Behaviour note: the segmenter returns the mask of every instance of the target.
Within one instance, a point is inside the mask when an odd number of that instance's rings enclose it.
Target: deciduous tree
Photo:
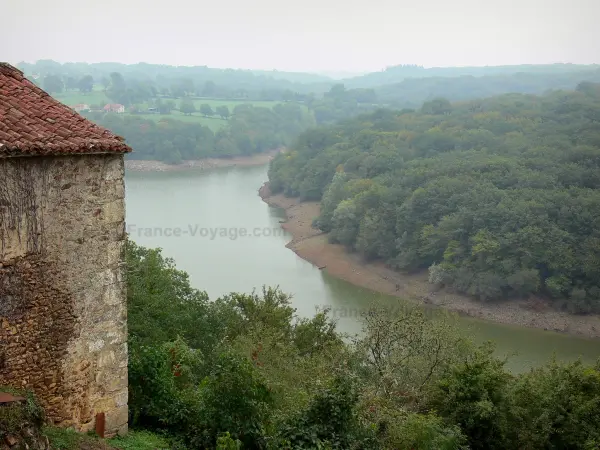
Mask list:
[[[202,104],[200,107],[200,112],[206,117],[215,115],[214,114],[212,107],[208,104]]]
[[[53,93],[61,93],[64,88],[63,82],[59,76],[55,75],[49,75],[44,78],[43,88],[48,92],[52,94]]]

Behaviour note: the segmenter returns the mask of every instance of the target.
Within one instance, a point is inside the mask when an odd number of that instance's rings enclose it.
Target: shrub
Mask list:
[[[536,448],[579,449],[583,450],[600,448],[600,363],[593,367],[586,367],[580,362],[565,364],[554,362],[547,366],[534,370],[518,379],[513,389],[512,424],[518,428],[519,448]]]
[[[511,435],[512,430],[508,423],[509,398],[508,390],[512,377],[504,368],[504,362],[494,357],[492,347],[485,346],[479,349],[463,361],[450,367],[430,392],[429,403],[428,407],[450,422],[459,426],[468,439],[469,447],[473,449],[496,449],[517,448],[512,444]]]
[[[231,437],[229,432],[228,432],[218,437],[216,450],[239,450],[242,448],[242,444],[240,440],[235,440]]]
[[[467,449],[467,439],[462,433],[459,427],[455,425],[446,425],[441,418],[431,414],[425,415],[410,413],[404,419],[390,424],[386,427],[385,448],[421,450],[460,450]]]
[[[133,338],[130,346],[129,369],[129,406],[132,425],[174,428],[180,428],[178,418],[182,411],[182,398],[186,397],[182,392],[192,388],[202,375],[202,363],[200,353],[191,349],[182,340],[157,346],[141,345]]]
[[[229,432],[233,440],[240,440],[245,448],[263,448],[266,444],[266,425],[269,418],[272,399],[270,391],[258,373],[247,359],[232,353],[222,353],[211,369],[209,374],[201,383],[198,390],[198,403],[199,411],[195,415],[196,423],[191,423],[187,433],[187,441],[194,447],[212,448],[222,433]]]
[[[26,444],[31,444],[40,430],[44,422],[44,411],[37,401],[33,393],[29,391],[22,391],[7,387],[0,386],[0,392],[5,392],[17,396],[25,397],[25,401],[12,403],[7,405],[0,406],[0,441],[1,443],[8,434],[18,438],[21,437]],[[32,430],[33,434],[28,433]]]
[[[357,412],[358,396],[355,381],[347,376],[339,375],[327,386],[313,398],[307,409],[281,427],[280,436],[281,442],[287,442],[293,449],[304,449],[327,448],[343,449],[356,448],[374,449],[378,447],[374,434],[360,423]]]

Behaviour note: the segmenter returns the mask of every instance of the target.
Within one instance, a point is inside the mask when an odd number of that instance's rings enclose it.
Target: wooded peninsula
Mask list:
[[[269,171],[270,187],[273,192],[322,202],[322,211],[314,226],[328,233],[332,242],[340,243],[368,259],[380,259],[399,270],[429,270],[430,283],[448,286],[486,301],[538,294],[551,296],[556,307],[575,313],[597,313],[600,308],[600,195],[598,189],[600,185],[600,85],[582,82],[575,91],[559,91],[540,96],[511,94],[474,101],[451,103],[444,99],[435,99],[424,103],[419,110],[380,110],[332,126],[313,129],[302,134],[290,151],[275,158]]]

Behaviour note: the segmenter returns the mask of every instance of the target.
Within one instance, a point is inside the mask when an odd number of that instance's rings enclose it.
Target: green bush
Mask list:
[[[504,368],[504,362],[492,356],[493,347],[482,347],[473,354],[466,357],[464,361],[452,365],[430,391],[428,402],[428,407],[452,424],[458,425],[467,438],[470,449],[496,449],[519,448],[514,445],[513,428],[509,422],[510,399],[509,390],[512,377]]]
[[[178,417],[187,413],[182,409],[187,390],[194,390],[203,372],[203,365],[202,358],[199,352],[189,348],[181,338],[173,343],[165,343],[159,346],[152,346],[140,345],[134,337],[130,344],[129,367],[129,407],[132,426],[150,426],[160,428],[178,429]]]
[[[239,450],[242,448],[242,444],[240,440],[235,440],[229,435],[231,434],[227,432],[222,435],[218,437],[216,450]]]
[[[513,402],[511,413],[511,424],[518,429],[519,448],[538,448],[577,449],[586,450],[600,448],[600,362],[594,367],[586,367],[580,362],[569,364],[561,364],[554,362],[546,366],[532,371],[518,378],[512,390]]]
[[[25,402],[17,402],[6,405],[0,406],[0,443],[6,435],[20,435],[24,429],[31,427],[35,430],[41,430],[45,419],[44,412],[31,391],[25,391],[19,390],[6,386],[0,386],[0,392],[4,392],[25,398]]]
[[[356,381],[346,375],[339,375],[327,386],[322,389],[312,400],[307,409],[281,427],[280,436],[281,442],[285,442],[295,449],[310,449],[321,448],[344,449],[377,449],[378,445],[373,430],[366,427],[360,422],[357,408],[358,404],[358,393]]]
[[[468,449],[466,437],[462,433],[460,427],[453,425],[448,425],[444,423],[443,419],[432,414],[425,415],[410,413],[403,419],[388,424],[385,430],[385,435],[383,436],[384,448],[389,449],[432,450],[464,450]]]
[[[129,381],[131,425],[165,433],[172,449],[358,449],[443,450],[524,448],[597,449],[600,442],[600,367],[551,364],[527,374],[513,376],[506,371],[503,361],[494,357],[492,347],[477,348],[457,334],[450,316],[435,313],[432,318],[416,306],[393,312],[383,305],[372,304],[364,318],[364,335],[348,344],[325,311],[303,320],[297,317],[289,296],[277,289],[264,288],[262,293],[231,294],[210,303],[205,295],[191,288],[186,274],[177,270],[172,262],[154,251],[128,244],[130,331]],[[452,265],[462,250],[457,243],[448,243],[443,252],[444,263],[432,266],[431,274],[434,279],[454,276],[468,287],[477,279],[486,293],[495,283],[483,283],[485,272]],[[501,266],[515,275],[507,278],[508,287],[525,294],[535,286],[536,271],[518,270],[516,263],[507,260]],[[49,432],[58,449],[79,448],[82,438],[90,448],[103,448],[103,441],[63,430]],[[141,450],[160,445],[152,435],[134,435],[109,442],[117,448]],[[476,252],[481,255],[493,252],[497,245],[489,233],[478,234]],[[428,239],[427,252],[436,253],[436,230],[429,227],[422,237]],[[572,299],[586,300],[581,288],[573,288]],[[157,331],[145,327],[163,327]]]
[[[188,432],[190,444],[195,447],[200,446],[209,447],[214,446],[218,438],[222,433],[229,432],[232,438],[241,441],[245,448],[264,448],[266,444],[266,428],[271,411],[272,401],[272,395],[261,376],[247,359],[231,353],[222,353],[211,368],[208,376],[201,382],[197,393],[199,410],[196,416],[197,421]]]

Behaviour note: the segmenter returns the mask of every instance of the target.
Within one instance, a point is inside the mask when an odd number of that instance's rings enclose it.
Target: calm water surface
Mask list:
[[[161,247],[165,255],[174,258],[178,267],[188,272],[193,286],[206,291],[212,299],[230,292],[248,292],[265,286],[276,286],[293,295],[293,303],[300,315],[311,316],[318,308],[333,307],[341,331],[355,333],[361,330],[359,314],[375,298],[392,305],[401,305],[401,300],[369,291],[329,276],[284,247],[291,237],[281,230],[279,221],[285,217],[283,210],[267,206],[257,194],[257,190],[267,178],[267,167],[248,167],[218,169],[209,171],[166,173],[145,173],[127,172],[126,179],[127,223],[130,236],[139,244],[149,247]],[[600,341],[572,337],[556,333],[462,318],[458,320],[462,329],[477,341],[494,340],[501,355],[509,355],[509,365],[515,372],[542,364],[555,355],[562,360],[574,360],[579,357],[590,363],[600,356]]]

